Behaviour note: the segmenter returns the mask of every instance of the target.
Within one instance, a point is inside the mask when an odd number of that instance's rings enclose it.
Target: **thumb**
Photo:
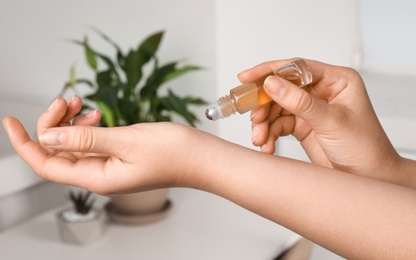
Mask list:
[[[277,103],[283,108],[293,114],[303,119],[307,122],[312,126],[317,126],[322,120],[328,112],[328,105],[324,102],[316,98],[312,95],[306,91],[294,84],[286,80],[276,76],[269,76],[264,83],[264,88],[267,94]]]
[[[111,154],[118,150],[118,146],[120,146],[121,140],[117,140],[123,135],[111,132],[118,130],[115,128],[107,128],[88,126],[72,126],[66,127],[50,128],[39,135],[39,143],[44,146],[50,148],[74,152],[98,153]]]

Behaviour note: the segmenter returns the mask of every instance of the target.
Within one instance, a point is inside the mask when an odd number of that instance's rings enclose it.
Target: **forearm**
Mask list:
[[[416,223],[416,192],[407,188],[315,166],[305,163],[259,153],[224,141],[208,138],[202,142],[208,142],[212,145],[209,150],[204,149],[208,144],[200,143],[196,146],[202,148],[195,157],[190,157],[192,167],[196,173],[190,186],[220,195],[258,214],[284,226],[304,236],[345,257],[355,259],[367,259],[384,257],[392,259],[402,254],[416,255]]]
[[[408,187],[414,189],[416,189],[416,161],[414,160],[409,159],[405,158],[400,158],[395,174],[395,182],[400,185]]]

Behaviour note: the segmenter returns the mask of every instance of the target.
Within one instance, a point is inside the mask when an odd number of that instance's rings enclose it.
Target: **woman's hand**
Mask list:
[[[264,84],[265,91],[275,102],[267,104],[252,111],[251,117],[253,129],[253,145],[261,146],[262,152],[273,153],[275,149],[275,141],[281,136],[292,134],[300,141],[302,146],[311,160],[316,164],[387,181],[399,182],[394,175],[396,165],[400,158],[392,146],[381,126],[374,111],[361,78],[357,72],[349,68],[332,66],[311,60],[307,61],[313,75],[313,83],[301,89],[290,82],[275,76],[268,77]],[[249,82],[260,76],[264,75],[288,62],[289,61],[273,61],[261,64],[239,74],[239,79],[244,83]]]
[[[100,114],[97,110],[73,119],[81,108],[81,101],[79,97],[75,97],[67,102],[61,98],[56,99],[47,111],[42,114],[38,121],[37,130],[38,143],[34,142],[17,119],[10,117],[5,118],[3,122],[12,144],[17,153],[42,177],[55,182],[82,187],[97,193],[104,194],[130,192],[170,186],[174,184],[177,172],[181,172],[177,168],[182,166],[184,153],[177,152],[179,147],[183,148],[187,142],[192,139],[192,131],[187,127],[176,124],[167,123],[141,124],[124,127],[105,128],[93,127],[100,120]]]

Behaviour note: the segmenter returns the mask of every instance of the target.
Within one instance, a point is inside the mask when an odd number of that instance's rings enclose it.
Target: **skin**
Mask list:
[[[123,127],[107,128],[92,127],[99,119],[99,111],[73,120],[71,127],[69,121],[81,107],[75,96],[71,103],[59,97],[38,120],[38,142],[32,141],[17,118],[7,117],[2,120],[15,151],[42,177],[52,181],[81,187],[99,194],[113,194],[167,187],[185,187],[203,190],[223,197],[245,208],[286,227],[344,257],[354,259],[413,259],[416,255],[416,206],[416,190],[377,179],[379,173],[351,174],[350,170],[361,166],[348,167],[345,163],[343,172],[332,163],[331,150],[329,139],[324,142],[329,147],[321,146],[321,156],[331,163],[306,163],[259,152],[231,143],[199,130],[174,123],[147,123]],[[323,112],[315,109],[300,110],[302,117],[287,115],[310,125],[317,124],[319,120],[314,119],[309,123],[306,111]],[[315,67],[311,64],[315,80],[319,80],[319,70],[325,70],[327,65],[316,63]],[[264,87],[278,89],[280,85],[268,79]],[[259,68],[240,74],[243,81]],[[303,104],[292,95],[293,103]],[[267,131],[274,131],[272,127],[266,126]],[[336,134],[328,134],[336,141]],[[330,121],[336,119],[319,116]],[[286,88],[283,97],[289,93]],[[313,128],[309,126],[309,136]],[[396,158],[397,152],[390,156]],[[325,105],[325,101],[318,101]],[[347,126],[354,128],[354,124]]]

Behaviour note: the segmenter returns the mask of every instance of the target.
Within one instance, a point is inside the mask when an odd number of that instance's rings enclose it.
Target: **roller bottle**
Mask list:
[[[259,106],[267,103],[271,101],[271,99],[265,92],[263,88],[263,83],[268,76],[275,75],[290,81],[300,87],[302,87],[312,82],[312,75],[306,61],[302,59],[298,59],[293,61],[254,81],[246,84],[243,84],[230,90],[230,94],[222,97],[208,107],[205,113],[207,118],[211,120],[216,120],[228,117],[237,112],[243,114]]]

